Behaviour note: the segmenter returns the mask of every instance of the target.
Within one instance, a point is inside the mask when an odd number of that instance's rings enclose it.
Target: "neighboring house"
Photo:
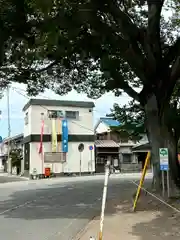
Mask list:
[[[10,151],[15,148],[22,149],[23,151],[23,134],[19,134],[14,136],[13,136],[9,138],[9,137],[3,139],[3,142],[1,143],[0,158],[0,166],[1,170],[3,167],[3,171],[7,172],[7,168],[8,154],[8,148],[9,146],[9,151]],[[21,167],[23,163],[24,162],[22,162]]]
[[[118,145],[119,138],[118,140],[118,135],[114,134],[112,134],[111,127],[115,126],[119,126],[119,122],[111,118],[100,118],[96,125],[95,126],[95,145],[96,149],[95,153],[96,163],[96,172],[102,172],[105,170],[104,166],[110,156],[112,166],[114,162],[114,159],[118,160],[118,165],[120,169],[119,149],[119,143]]]
[[[141,141],[132,148],[133,152],[140,153],[144,153],[142,152],[146,153],[151,150],[151,148],[149,142],[143,142]]]
[[[107,117],[103,117],[102,119],[101,117],[95,127],[95,131],[96,139],[95,143],[96,149],[96,168],[99,169],[103,169],[103,167],[99,167],[100,165],[104,165],[107,159],[107,156],[111,154],[112,159],[118,155],[119,163],[120,164],[122,169],[136,168],[135,164],[138,164],[140,160],[141,161],[142,161],[139,157],[138,153],[132,149],[138,144],[141,144],[147,141],[147,139],[146,135],[143,135],[140,141],[136,142],[132,141],[127,138],[122,138],[122,137],[118,131],[111,131],[112,127],[116,127],[120,125],[120,123],[112,118]],[[104,156],[102,156],[102,153],[104,153]],[[139,170],[139,165],[137,167]],[[133,162],[133,167],[132,165]]]
[[[9,138],[8,137],[3,139],[3,144],[7,146],[5,147],[7,150],[8,143],[10,146],[10,148],[15,148],[13,147],[19,148],[23,148],[23,134],[24,133],[13,136]]]
[[[24,162],[25,160],[24,170],[25,174],[30,173],[31,175],[35,169],[37,174],[43,174],[46,168],[50,168],[55,174],[74,173],[80,173],[95,172],[94,155],[94,150],[90,151],[89,146],[94,146],[93,108],[95,107],[93,102],[68,101],[39,99],[32,99],[24,106],[23,111],[25,116],[24,135]],[[39,152],[40,148],[42,125],[42,121],[44,121],[44,126],[42,144],[42,153]],[[81,143],[84,148],[82,152],[79,152],[78,147]]]

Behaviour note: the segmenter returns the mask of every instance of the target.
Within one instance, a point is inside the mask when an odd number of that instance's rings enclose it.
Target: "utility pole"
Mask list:
[[[11,166],[10,151],[10,146],[11,148],[10,143],[11,130],[10,117],[10,110],[9,95],[9,86],[7,86],[7,113],[8,117],[7,115],[8,119],[8,150],[7,148],[8,152],[7,153],[8,157],[8,161],[7,165],[8,167],[7,171],[8,169],[8,174],[11,174]]]

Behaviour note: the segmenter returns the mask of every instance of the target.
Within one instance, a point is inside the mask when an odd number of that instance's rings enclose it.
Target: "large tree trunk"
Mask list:
[[[159,148],[168,148],[169,158],[170,174],[171,178],[176,185],[180,188],[180,168],[178,164],[177,157],[177,144],[175,139],[173,135],[172,129],[168,129],[168,127],[166,124],[166,120],[165,115],[167,114],[164,114],[160,116],[159,112],[158,105],[155,95],[153,95],[147,102],[145,106],[146,120],[146,124],[148,135],[149,140],[151,147],[151,160],[153,164],[154,176],[154,180],[155,186],[157,190],[160,190],[161,184],[160,164],[159,159]],[[171,186],[174,188],[172,183]]]

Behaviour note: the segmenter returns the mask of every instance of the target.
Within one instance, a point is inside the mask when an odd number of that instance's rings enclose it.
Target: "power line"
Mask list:
[[[94,130],[93,130],[82,125],[77,123],[77,122],[72,121],[74,120],[69,120],[69,121],[78,126],[89,131],[93,132],[94,134]],[[29,97],[14,89],[16,92],[29,100],[31,99]],[[48,111],[49,109],[46,107],[42,105],[39,105],[39,106]]]
[[[20,91],[24,91],[26,94],[26,91],[20,88],[12,87],[12,89],[15,89],[13,90],[22,96],[28,99],[29,101],[30,99],[31,98],[26,95],[20,92]],[[93,132],[94,134],[94,130],[93,130],[82,125],[72,120],[69,120],[69,121],[78,126],[89,131]],[[40,106],[46,110],[48,111],[49,109],[42,105],[38,105]],[[93,111],[95,111],[101,114],[103,112],[101,112],[97,110],[93,109]],[[52,99],[48,97],[44,98],[47,99],[52,100]],[[42,96],[41,94],[40,96]]]
[[[22,91],[26,93],[28,92],[24,89],[15,87],[14,87],[11,88]],[[127,94],[125,95],[122,93],[123,94],[118,97],[125,98],[129,97],[130,98]],[[38,94],[39,96],[44,98],[47,99],[52,99],[41,94]]]
[[[23,88],[12,87],[12,89],[14,89],[16,91],[24,91],[22,92],[26,93],[26,90],[22,89]],[[93,111],[101,114],[106,114],[104,115],[108,114],[103,111],[97,110],[98,109],[93,109]],[[44,96],[45,95],[39,94],[39,96],[45,98],[43,99],[47,99],[52,100],[52,98]],[[126,98],[126,100],[128,96],[122,95],[118,97],[122,98]],[[25,97],[27,97],[26,95]]]
[[[12,87],[12,89],[22,91],[26,93],[27,93],[26,90],[22,89],[23,88]],[[39,96],[45,98],[46,99],[50,99],[50,98],[40,94],[38,94]]]

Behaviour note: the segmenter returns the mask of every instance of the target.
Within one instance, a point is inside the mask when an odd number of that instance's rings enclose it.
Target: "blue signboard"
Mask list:
[[[163,171],[168,171],[169,170],[169,166],[167,165],[160,165],[160,170]]]
[[[90,152],[91,151],[93,150],[93,146],[91,144],[89,147]]]
[[[0,137],[0,143],[4,142],[3,141],[3,139],[1,135]]]
[[[68,152],[68,124],[66,119],[63,119],[62,122],[62,151],[64,152]]]

